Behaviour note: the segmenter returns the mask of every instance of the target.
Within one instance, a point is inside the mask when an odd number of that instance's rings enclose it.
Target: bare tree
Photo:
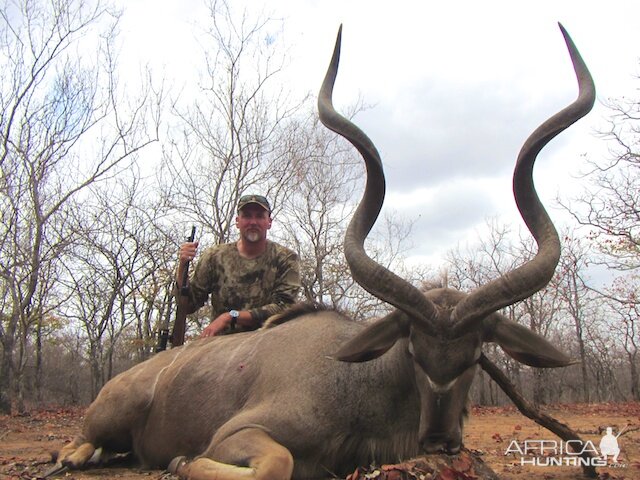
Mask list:
[[[592,228],[592,236],[605,256],[604,263],[614,269],[628,271],[640,268],[640,183],[640,152],[638,148],[640,136],[640,99],[611,99],[607,104],[611,112],[608,129],[600,133],[610,146],[610,158],[588,162],[592,170],[586,175],[591,181],[591,186],[572,204],[563,204],[579,222]]]
[[[514,254],[512,232],[510,227],[499,223],[496,218],[486,220],[489,234],[479,236],[479,241],[477,245],[458,246],[448,252],[446,257],[447,271],[447,282],[451,287],[463,290],[472,290],[488,282],[492,279],[506,271],[512,270],[518,263],[518,256]],[[502,353],[496,346],[489,346],[488,357],[506,371],[509,376],[518,388],[522,389],[524,383],[521,374],[521,365]],[[514,321],[519,321],[522,311],[522,305],[513,305],[506,308],[502,313]],[[488,380],[482,371],[479,376],[481,404],[487,402],[485,384]],[[492,402],[496,401],[497,393],[492,391],[490,382],[488,387]]]
[[[493,220],[488,223],[490,234],[478,244],[463,250],[459,247],[448,254],[449,280],[455,288],[471,288],[484,283],[532,257],[534,253],[534,245],[530,239],[512,235],[509,228]],[[552,280],[546,288],[517,304],[508,307],[502,313],[512,320],[526,324],[528,328],[543,336],[557,340],[564,337],[567,311],[573,314],[572,319],[581,327],[584,321],[583,317],[586,313],[582,301],[587,302],[582,297],[575,299],[575,287],[568,276],[569,265],[573,267],[574,281],[582,274],[582,264],[573,262],[573,257],[567,253],[575,253],[575,249],[565,253],[560,262],[563,268],[559,268]],[[565,382],[559,381],[552,382],[552,378],[558,379],[564,373],[556,372],[544,372],[540,369],[527,369],[527,382],[523,377],[522,367],[494,349],[486,354],[507,371],[508,375],[520,389],[530,390],[534,402],[539,404],[561,399]],[[558,342],[567,344],[565,348],[571,352],[573,345],[572,341]],[[566,243],[569,236],[563,235]]]
[[[280,22],[268,18],[251,16],[248,11],[234,12],[229,1],[209,1],[209,16],[204,34],[200,38],[203,48],[205,71],[196,95],[186,107],[181,106],[182,100],[174,102],[174,112],[179,125],[169,131],[170,141],[165,145],[164,180],[166,203],[184,219],[202,225],[204,232],[212,236],[215,243],[226,243],[232,235],[238,199],[242,193],[258,193],[268,195],[276,212],[289,193],[290,180],[294,174],[299,156],[295,139],[300,124],[294,120],[294,115],[300,108],[303,102],[292,102],[291,95],[277,83],[283,72],[285,59],[279,46]]]
[[[306,300],[336,306],[340,304],[347,289],[354,285],[348,273],[348,269],[342,255],[342,239],[347,220],[354,211],[350,201],[353,191],[356,187],[356,176],[361,173],[361,167],[347,147],[320,124],[314,111],[308,117],[307,124],[293,140],[297,142],[298,157],[303,161],[298,162],[291,194],[281,209],[275,233],[298,252],[301,262],[303,295]]]
[[[182,239],[182,232],[177,231],[175,226],[167,221],[163,203],[156,185],[151,196],[143,195],[137,201],[135,207],[136,222],[140,225],[136,230],[137,246],[139,253],[139,261],[140,267],[132,277],[131,292],[126,305],[128,312],[135,320],[135,337],[127,339],[134,342],[135,361],[143,361],[155,350],[157,333],[160,326],[170,321],[172,313],[172,301],[175,263],[178,244]]]
[[[582,401],[588,402],[592,400],[589,350],[588,352],[586,325],[598,317],[594,292],[587,286],[585,277],[587,269],[592,257],[583,240],[572,234],[566,233],[562,236],[564,240],[563,251],[556,276],[552,279],[552,284],[562,298],[563,306],[568,318],[573,325],[580,363],[581,379]]]
[[[56,314],[56,310],[65,299],[63,294],[56,282],[59,265],[53,262],[45,262],[40,270],[36,290],[31,304],[21,318],[18,327],[18,342],[14,359],[14,396],[18,412],[26,412],[25,400],[27,381],[26,368],[30,362],[35,368],[31,383],[37,400],[42,400],[43,371],[43,341],[45,337],[60,330],[62,326]]]
[[[638,291],[640,281],[636,272],[640,269],[640,165],[640,153],[638,149],[640,134],[640,99],[631,97],[610,100],[606,104],[611,112],[607,128],[601,131],[600,135],[609,145],[609,158],[588,161],[590,169],[586,176],[591,182],[582,195],[570,202],[560,202],[574,217],[579,223],[588,227],[590,238],[602,255],[591,258],[591,262],[603,264],[609,269],[625,272],[625,276],[613,282],[610,286],[595,293],[611,310],[606,314],[609,320],[607,329],[611,327],[617,330],[629,363],[632,395],[637,399],[637,365],[635,361],[635,344],[637,340],[632,319],[638,307],[637,299],[634,293]],[[601,372],[603,368],[600,362],[606,349],[601,344],[594,364]],[[603,377],[614,377],[607,372]]]
[[[100,186],[94,185],[90,188],[91,200],[87,199],[84,203],[82,211],[77,210],[74,223],[78,229],[74,244],[65,257],[66,274],[62,277],[69,292],[69,298],[61,312],[66,318],[83,326],[88,340],[87,362],[91,365],[92,379],[92,395],[96,394],[102,386],[113,374],[113,364],[116,347],[125,330],[136,323],[135,311],[131,309],[133,297],[139,294],[144,284],[155,272],[158,263],[151,260],[151,256],[145,253],[149,251],[149,240],[156,240],[146,212],[139,207],[139,197],[142,193],[137,181],[120,180],[108,182]]]
[[[306,301],[315,302],[341,309],[357,319],[369,319],[388,312],[388,306],[367,292],[354,281],[345,260],[343,242],[348,220],[352,217],[355,206],[353,199],[363,187],[361,180],[364,173],[361,162],[354,154],[352,147],[320,125],[316,111],[308,116],[306,126],[297,129],[297,135],[293,138],[299,158],[290,189],[290,193],[278,214],[277,226],[274,230],[274,236],[290,246],[299,254],[301,265],[302,295]],[[403,274],[418,284],[422,279],[421,275],[405,267],[403,261],[411,231],[412,224],[392,213],[387,213],[372,234],[369,249],[376,261]],[[351,118],[364,109],[363,103],[359,102],[348,109]]]
[[[0,279],[3,296],[0,335],[2,354],[0,362],[0,412],[8,412],[11,408],[10,386],[13,378],[13,357],[18,326],[25,323],[33,307],[39,283],[48,263],[55,263],[73,239],[69,218],[74,199],[89,186],[125,169],[141,149],[157,139],[157,116],[150,117],[149,107],[154,107],[149,86],[138,87],[139,97],[123,100],[118,83],[114,45],[118,15],[99,1],[66,0],[54,1],[4,1],[0,8],[0,70],[0,213],[3,222],[0,234]]]
[[[616,340],[613,348],[621,353],[627,360],[626,370],[628,371],[629,389],[633,400],[640,400],[640,368],[638,364],[640,357],[640,327],[639,323],[640,313],[640,306],[638,300],[638,286],[640,279],[635,275],[627,275],[614,280],[611,286],[601,293],[601,297],[609,307],[607,324],[610,334],[613,333]]]

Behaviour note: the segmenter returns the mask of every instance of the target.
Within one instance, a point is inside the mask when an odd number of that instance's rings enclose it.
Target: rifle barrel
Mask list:
[[[183,272],[183,276],[181,285],[181,292],[180,290],[181,295],[185,296],[189,293],[188,284],[187,286],[189,271],[188,273],[189,267],[189,261],[187,261]],[[191,234],[187,239],[188,242],[193,242],[195,239],[196,230],[196,226],[192,226]]]

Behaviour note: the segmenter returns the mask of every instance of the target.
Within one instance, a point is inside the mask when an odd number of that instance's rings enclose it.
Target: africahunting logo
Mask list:
[[[514,455],[520,457],[520,465],[527,466],[547,467],[554,466],[579,466],[626,468],[626,464],[618,462],[621,451],[618,439],[625,431],[627,427],[623,429],[615,436],[611,427],[606,427],[606,433],[602,437],[597,447],[592,441],[572,440],[563,441],[559,440],[526,440],[522,441],[512,440],[506,450],[504,455]]]

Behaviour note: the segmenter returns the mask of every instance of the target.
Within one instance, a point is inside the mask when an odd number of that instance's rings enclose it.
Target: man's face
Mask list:
[[[270,213],[259,205],[255,204],[247,204],[238,213],[236,220],[236,225],[240,232],[241,238],[245,241],[252,243],[266,239],[267,232],[271,227],[271,220]]]

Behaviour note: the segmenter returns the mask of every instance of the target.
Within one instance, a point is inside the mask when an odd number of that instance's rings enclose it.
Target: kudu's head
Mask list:
[[[342,346],[334,357],[342,361],[361,362],[377,358],[388,350],[400,339],[405,339],[414,367],[416,386],[420,394],[421,409],[418,435],[421,446],[428,453],[439,451],[454,453],[461,448],[462,426],[468,394],[484,342],[497,342],[505,352],[518,361],[536,367],[558,367],[572,364],[571,360],[542,337],[498,313],[500,309],[527,298],[547,285],[553,275],[560,256],[560,242],[556,231],[537,195],[533,182],[532,171],[537,154],[553,138],[591,110],[595,99],[595,88],[591,77],[579,53],[564,28],[560,25],[578,79],[579,93],[577,100],[546,121],[527,139],[519,155],[513,177],[513,189],[516,203],[523,219],[538,245],[538,252],[530,261],[467,294],[452,289],[438,289],[422,292],[370,258],[364,250],[364,242],[382,207],[385,191],[385,180],[380,156],[372,142],[358,127],[335,111],[332,104],[332,93],[339,63],[341,36],[340,28],[333,56],[321,89],[318,102],[320,118],[324,125],[344,137],[357,148],[364,159],[367,171],[367,181],[364,193],[345,235],[345,255],[354,279],[369,292],[397,309]]]

